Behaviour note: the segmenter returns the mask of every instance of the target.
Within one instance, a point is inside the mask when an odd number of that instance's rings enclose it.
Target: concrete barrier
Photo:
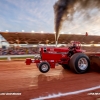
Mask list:
[[[11,58],[20,57],[18,58],[23,57],[28,57],[26,58],[31,57],[38,56],[40,54],[33,54],[31,55],[1,55],[0,58],[7,58],[8,61],[11,61]]]

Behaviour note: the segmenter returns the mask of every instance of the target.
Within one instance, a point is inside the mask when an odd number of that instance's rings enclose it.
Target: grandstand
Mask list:
[[[31,54],[38,53],[38,50],[37,50],[39,46],[43,46],[48,44],[49,45],[51,46],[55,46],[55,34],[53,33],[37,33],[33,32],[35,33],[23,32],[0,32],[1,38],[3,37],[5,39],[1,39],[0,55],[18,55]],[[64,47],[65,46],[71,41],[80,41],[82,44],[82,49],[86,50],[86,52],[92,51],[90,52],[98,52],[100,51],[100,47],[99,42],[100,44],[100,36],[98,36],[88,35],[88,36],[84,34],[85,35],[77,34],[60,34],[58,41],[58,47],[60,46]],[[8,46],[4,44],[4,43],[8,43]],[[46,40],[48,40],[48,43],[46,44]]]
[[[21,32],[0,32],[0,35],[5,38],[6,41],[11,44],[17,43],[24,44],[40,44],[38,43],[43,44],[45,44],[45,41],[48,40],[49,40],[50,45],[51,44],[54,44],[55,42],[55,34],[53,33],[35,33]],[[84,35],[78,34],[60,34],[58,41],[58,44],[66,44],[73,40],[76,41],[78,40],[82,43],[90,44],[91,43],[98,44],[100,41],[99,36],[95,36],[91,35],[86,36],[84,33]]]

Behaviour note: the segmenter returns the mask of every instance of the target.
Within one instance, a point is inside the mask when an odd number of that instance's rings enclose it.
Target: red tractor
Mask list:
[[[81,45],[80,42],[75,41],[70,43],[72,44],[68,47],[64,48],[53,47],[55,48],[47,47],[43,47],[39,49],[40,53],[41,54],[37,57],[34,57],[34,59],[27,58],[26,61],[26,65],[30,65],[32,63],[36,63],[37,68],[41,71],[39,72],[45,73],[49,71],[51,67],[52,68],[56,68],[55,67],[56,64],[60,64],[64,69],[70,69],[77,73],[81,74],[87,72],[90,66],[90,61],[88,56],[84,53],[85,51],[81,49]]]

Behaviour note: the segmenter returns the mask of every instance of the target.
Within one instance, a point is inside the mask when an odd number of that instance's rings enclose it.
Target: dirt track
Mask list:
[[[49,95],[50,93],[52,96],[53,92],[54,94],[71,92],[75,91],[82,90],[100,85],[100,73],[95,70],[94,72],[93,70],[85,74],[76,74],[72,72],[69,70],[62,70],[64,69],[60,66],[56,66],[56,69],[51,69],[48,73],[44,74],[40,73],[35,64],[28,65],[30,66],[25,65],[24,61],[17,61],[5,62],[1,61],[0,64],[0,93],[20,93],[22,94],[17,96],[15,95],[0,95],[0,100],[28,100],[40,97],[41,96],[43,96],[44,97]],[[51,100],[100,100],[96,98],[100,98],[100,94],[98,95],[88,95],[88,93],[100,93],[100,89],[95,89],[97,90],[94,90],[82,93],[75,95],[64,96],[50,99]]]

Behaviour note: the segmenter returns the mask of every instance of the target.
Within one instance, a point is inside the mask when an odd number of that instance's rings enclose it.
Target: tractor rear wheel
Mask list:
[[[50,64],[47,62],[42,62],[40,63],[39,63],[38,67],[40,72],[45,73],[49,71],[50,69]]]
[[[65,64],[64,64],[61,66],[65,69],[70,69],[69,65]]]
[[[77,53],[73,55],[70,59],[69,65],[72,70],[76,73],[81,74],[87,72],[90,66],[90,61],[88,57],[89,56],[84,55],[86,54],[81,53]]]

